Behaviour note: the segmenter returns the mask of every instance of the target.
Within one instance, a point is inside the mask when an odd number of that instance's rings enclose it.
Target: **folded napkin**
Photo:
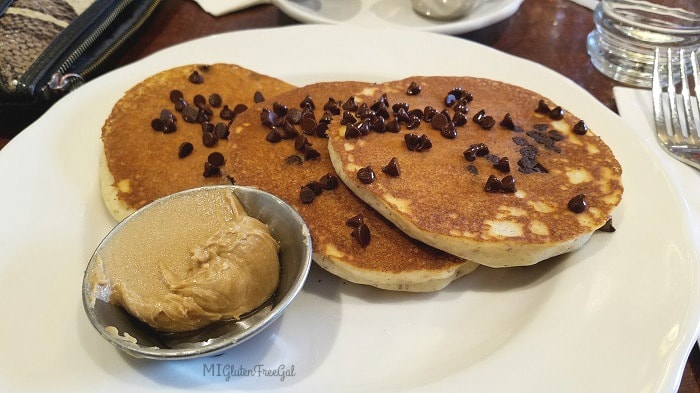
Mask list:
[[[649,90],[636,89],[623,87],[614,87],[613,91],[620,115],[623,119],[652,148],[662,166],[667,172],[682,196],[690,215],[691,229],[695,232],[693,237],[696,241],[697,246],[700,250],[700,171],[693,168],[675,159],[665,152],[657,143],[655,133],[655,124],[653,115],[652,96]]]
[[[203,10],[215,17],[247,8],[254,5],[269,3],[271,0],[194,0]]]

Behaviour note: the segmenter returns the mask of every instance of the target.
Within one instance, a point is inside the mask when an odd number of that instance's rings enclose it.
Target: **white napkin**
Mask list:
[[[599,0],[570,0],[573,1],[573,2],[590,9],[592,10],[596,7],[599,2]]]
[[[620,115],[627,124],[641,136],[644,141],[652,147],[662,165],[675,183],[679,191],[684,198],[690,213],[691,223],[697,245],[700,249],[700,171],[689,166],[673,158],[662,149],[656,142],[651,91],[624,87],[614,87],[613,91]]]
[[[253,5],[269,3],[271,0],[193,0],[206,12],[214,16],[219,16],[253,6]]]

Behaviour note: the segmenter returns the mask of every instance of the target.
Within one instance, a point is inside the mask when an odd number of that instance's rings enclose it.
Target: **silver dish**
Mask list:
[[[210,186],[183,191],[160,199],[142,208],[128,217],[111,230],[94,252],[86,268],[83,281],[83,305],[88,318],[101,336],[117,348],[132,356],[155,359],[186,359],[219,354],[249,339],[270,325],[279,317],[300,291],[307,277],[312,262],[312,243],[307,226],[296,210],[275,196],[257,189],[238,186]],[[267,224],[273,237],[281,244],[279,253],[281,269],[279,286],[274,296],[259,308],[238,320],[222,321],[191,332],[179,333],[164,333],[156,331],[132,316],[122,308],[95,297],[91,292],[91,277],[96,265],[96,257],[118,231],[127,230],[132,219],[138,215],[148,214],[149,207],[156,203],[167,203],[168,199],[184,193],[202,193],[221,188],[229,188],[234,192],[249,215]],[[124,332],[129,334],[125,339]]]

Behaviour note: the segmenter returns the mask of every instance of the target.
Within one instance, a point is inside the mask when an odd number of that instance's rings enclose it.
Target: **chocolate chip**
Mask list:
[[[296,150],[302,152],[306,149],[306,147],[313,145],[309,142],[307,137],[303,135],[299,135],[295,140],[295,144],[294,145]]]
[[[441,131],[441,135],[446,138],[449,139],[454,139],[456,138],[458,134],[453,123],[452,122],[448,122],[442,129]]]
[[[179,146],[178,151],[178,157],[182,159],[190,155],[193,151],[194,147],[192,143],[188,142],[184,142]]]
[[[421,121],[420,117],[416,116],[409,116],[409,120],[407,124],[406,123],[406,128],[410,130],[415,129],[419,127],[421,123]]]
[[[398,164],[398,161],[396,157],[394,157],[390,159],[389,163],[381,168],[382,172],[388,175],[393,177],[397,177],[400,176],[400,168]]]
[[[336,188],[339,184],[338,178],[334,175],[329,173],[327,173],[320,178],[319,182],[325,190],[332,190]]]
[[[370,119],[370,129],[376,132],[380,133],[384,133],[386,130],[386,121],[384,117],[378,116],[376,116]]]
[[[496,122],[492,116],[486,115],[477,123],[480,125],[482,129],[486,130],[490,129],[494,126]]]
[[[301,109],[297,108],[290,108],[285,118],[289,123],[296,125],[300,123],[302,119],[303,115],[303,113]]]
[[[513,130],[515,129],[515,125],[510,114],[511,113],[506,113],[503,118],[499,124],[505,128],[509,130]]]
[[[472,118],[472,119],[476,124],[480,124],[481,121],[485,115],[485,110],[481,109],[483,110],[479,110]]]
[[[284,163],[288,165],[296,165],[298,166],[302,164],[302,157],[294,154],[289,156],[284,159]]]
[[[493,165],[493,167],[501,172],[506,173],[510,172],[510,169],[509,160],[507,157],[503,157],[498,160],[498,162]]]
[[[199,94],[198,94],[194,96],[193,101],[194,105],[200,108],[206,105],[207,101],[205,97],[203,95]]]
[[[272,127],[266,136],[266,140],[271,143],[276,143],[280,142],[283,138],[282,134],[281,133],[277,127]]]
[[[237,115],[227,106],[229,105],[224,105],[223,109],[220,111],[219,116],[224,120],[232,120]]]
[[[535,112],[543,114],[549,115],[549,114],[551,110],[544,100],[540,100],[536,109],[535,108]]]
[[[314,191],[314,192],[316,196],[321,195],[324,189],[320,182],[316,181],[311,181],[304,186],[308,188],[309,188]]]
[[[346,225],[354,228],[358,227],[364,223],[364,222],[362,214],[358,214],[346,220]]]
[[[182,114],[183,120],[189,123],[196,123],[199,115],[199,109],[193,106],[187,106],[182,110]]]
[[[299,195],[302,202],[302,203],[307,204],[311,203],[316,197],[314,190],[308,187],[304,186],[305,187],[301,187]]]
[[[203,132],[211,132],[213,133],[215,128],[214,124],[213,124],[209,122],[202,122],[200,124]]]
[[[202,84],[204,81],[204,77],[196,70],[192,72],[188,78],[189,81],[194,84]]]
[[[586,194],[579,194],[574,197],[568,202],[567,206],[570,211],[574,213],[581,213],[587,209]]]
[[[216,137],[213,133],[207,132],[203,132],[202,135],[202,142],[205,147],[211,147],[215,146],[217,142],[217,138]]]
[[[177,112],[181,112],[188,106],[185,100],[181,98],[176,102],[175,103],[174,108]]]
[[[221,106],[223,102],[222,98],[219,94],[215,93],[214,93],[209,96],[208,101],[211,106],[217,108]]]
[[[477,175],[479,172],[476,166],[472,164],[469,164],[467,167],[467,171],[475,175]]]
[[[255,103],[260,103],[264,101],[265,101],[265,99],[262,93],[258,91],[257,90],[254,94],[253,99]]]
[[[308,95],[300,102],[299,107],[302,109],[309,108],[307,109],[313,110],[315,109],[315,105],[313,100],[311,96],[309,95]]]
[[[517,136],[519,137],[513,137],[512,139],[515,144],[521,146],[528,146],[529,144],[529,143],[525,138],[521,137]]]
[[[175,132],[177,129],[176,123],[173,121],[165,121],[163,125],[162,133],[167,134]]]
[[[514,193],[516,190],[514,177],[510,175],[508,175],[501,179],[501,192],[506,193]]]
[[[328,123],[324,122],[322,122],[318,124],[314,130],[314,135],[321,138],[326,138],[328,137],[327,133],[328,127]]]
[[[562,107],[558,106],[554,108],[549,112],[549,117],[554,120],[559,120],[563,119],[564,115],[564,111]]]
[[[496,193],[501,191],[502,185],[500,180],[494,175],[490,175],[485,184],[484,189],[487,192]]]
[[[282,127],[282,135],[283,139],[296,139],[300,134],[298,130],[296,129],[294,125],[287,121],[286,120],[284,124]]]
[[[430,106],[426,106],[423,111],[424,115],[423,116],[423,121],[428,122],[432,122],[433,117],[439,112],[434,107]]]
[[[360,182],[364,184],[369,184],[375,181],[375,174],[371,166],[367,166],[367,167],[360,168],[357,173],[357,177]]]
[[[430,123],[432,127],[436,130],[442,130],[445,126],[451,120],[443,113],[438,113],[433,116],[431,121]]]
[[[208,162],[212,165],[217,167],[221,167],[225,162],[225,158],[223,154],[219,152],[213,152],[208,155],[207,162]]]
[[[350,96],[342,105],[342,109],[352,112],[353,112],[357,111],[358,107],[357,102],[356,104],[354,96]]]
[[[345,110],[341,119],[340,124],[342,125],[353,124],[357,122],[357,120],[353,115],[351,111]]]
[[[304,117],[303,117],[300,125],[301,129],[304,134],[310,135],[314,134],[315,130],[317,126],[317,123],[313,118],[306,116]]]
[[[603,226],[598,229],[599,231],[604,232],[615,232],[616,230],[612,223],[612,218],[613,217],[609,218]]]
[[[315,149],[312,147],[308,146],[303,150],[304,158],[305,160],[309,160],[318,158],[321,156],[319,152]]]
[[[411,82],[406,92],[407,95],[412,96],[418,95],[421,91],[421,86],[420,86],[415,82]]]
[[[467,117],[465,113],[459,112],[455,112],[453,116],[452,123],[456,126],[462,126],[466,124],[467,122]]]
[[[588,132],[588,127],[586,123],[582,120],[581,120],[575,124],[573,128],[573,132],[578,135],[584,135]]]
[[[244,104],[236,104],[233,110],[234,116],[235,116],[244,112],[249,108]],[[229,118],[228,120],[230,120]]]
[[[183,93],[179,90],[172,90],[169,95],[170,101],[175,104],[184,99],[184,97]]]
[[[409,133],[404,135],[404,140],[408,150],[413,151],[421,152],[422,151],[428,150],[432,147],[432,143],[425,133],[420,136],[416,134]]]
[[[210,177],[221,175],[221,171],[220,167],[214,166],[208,162],[204,162],[204,169],[203,176],[207,178]]]
[[[360,131],[356,125],[352,124],[348,124],[346,127],[345,133],[344,135],[345,139],[355,139],[360,137],[361,135]]]
[[[324,111],[328,111],[334,115],[338,115],[342,112],[341,111],[340,103],[331,97],[330,96],[327,102],[323,107]]]
[[[470,145],[468,150],[473,150],[476,157],[483,157],[489,154],[489,149],[486,144],[482,143],[476,143],[478,144],[474,144]]]
[[[217,123],[214,129],[214,133],[218,140],[219,139],[227,139],[230,133],[229,130],[229,126],[225,123],[220,123]]]
[[[386,123],[385,130],[386,132],[399,133],[401,129],[400,124],[395,120],[397,119],[392,119]]]
[[[163,120],[159,118],[158,118],[151,120],[151,128],[155,131],[163,131],[165,124]]]
[[[370,242],[371,238],[369,227],[363,223],[358,226],[352,231],[351,236],[356,239],[363,248],[367,246]]]

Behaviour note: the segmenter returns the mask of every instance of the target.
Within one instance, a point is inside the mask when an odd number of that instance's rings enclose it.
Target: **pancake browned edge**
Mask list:
[[[530,265],[551,257],[577,249],[587,242],[593,232],[606,224],[622,197],[621,168],[608,146],[578,118],[532,91],[497,81],[467,77],[414,77],[380,85],[371,97],[366,96],[367,90],[359,89],[353,95],[367,102],[389,104],[390,119],[402,118],[401,132],[371,132],[365,136],[354,137],[355,129],[334,124],[330,131],[329,151],[336,171],[353,192],[408,234],[430,245],[466,259],[494,267]],[[426,106],[432,106],[439,114],[415,124],[416,128],[408,130],[412,109],[420,109],[423,113],[412,113],[425,118]],[[576,206],[576,196],[585,195],[586,208],[577,214],[568,208],[570,201]],[[392,177],[382,170],[395,156],[401,174]],[[496,122],[487,130],[488,119],[475,122],[481,109]],[[433,144],[411,151],[408,146],[420,145],[422,134]],[[371,167],[376,179],[367,185],[360,178],[366,178],[367,167]],[[409,110],[392,111],[396,103],[406,103]],[[466,124],[449,127],[453,123],[461,124],[460,114],[467,110]],[[515,192],[507,186],[509,175],[514,179]],[[490,192],[485,191],[490,175],[498,179],[489,183]],[[508,158],[509,169],[497,161]],[[444,126],[444,109],[451,121]],[[480,156],[487,152],[477,144],[485,144],[489,155]]]
[[[328,82],[314,84],[271,98],[240,116],[231,129],[230,147],[226,170],[238,185],[254,186],[278,196],[297,209],[308,225],[313,243],[314,260],[326,270],[348,281],[390,290],[419,292],[439,290],[455,279],[473,271],[478,265],[458,258],[428,246],[405,235],[371,208],[353,195],[335,176],[327,151],[327,140],[322,131],[309,136],[304,133],[317,131],[310,120],[300,124],[294,119],[308,96],[316,106],[313,112],[316,126],[321,122],[329,97],[347,98],[357,90],[372,89],[372,84],[356,82]],[[308,203],[303,203],[300,196],[301,188],[311,182],[318,181],[326,174],[331,174],[338,184],[336,188],[319,190],[320,194]],[[370,234],[369,241],[365,246],[350,234],[355,230],[345,221],[360,214]],[[263,118],[268,125],[271,118],[279,133],[288,137],[273,143],[268,140],[268,133],[274,142],[276,135],[270,126],[263,125]],[[331,125],[339,122],[341,117],[329,114]],[[311,146],[301,143],[305,136]],[[280,116],[268,115],[276,109]],[[321,154],[314,158],[314,151]],[[294,126],[283,126],[288,122]]]
[[[205,163],[212,152],[225,152],[229,142],[227,138],[209,138],[210,148],[204,145],[203,116],[188,123],[184,118],[188,111],[176,111],[176,104],[170,99],[172,90],[179,90],[187,104],[197,112],[211,112],[208,122],[213,127],[220,123],[227,129],[231,113],[239,103],[251,108],[255,103],[255,96],[258,92],[258,100],[292,89],[292,85],[275,78],[257,73],[236,65],[224,64],[207,65],[187,65],[166,70],[149,77],[127,91],[114,106],[102,129],[103,153],[100,160],[100,180],[103,199],[111,215],[119,221],[144,205],[160,197],[179,191],[200,186],[216,184],[231,184],[224,173],[217,173],[217,169],[209,168],[205,178]],[[174,114],[176,131],[155,131],[151,122],[160,118],[162,110],[167,110]],[[179,159],[180,145],[190,142],[194,148],[188,156]],[[195,105],[195,95],[201,95],[205,102],[201,107],[208,109],[202,110]],[[213,93],[221,96],[221,104],[208,99]],[[226,105],[230,111],[221,115]]]

